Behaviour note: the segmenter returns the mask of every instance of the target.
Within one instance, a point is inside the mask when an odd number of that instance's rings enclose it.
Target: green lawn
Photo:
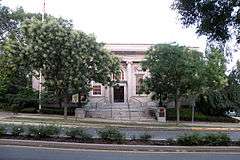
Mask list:
[[[238,122],[238,121],[232,118],[228,117],[217,117],[205,115],[199,112],[195,112],[195,119],[193,120],[197,121],[201,121],[218,122]],[[180,108],[180,120],[185,121],[191,121],[192,119],[192,109],[190,108]],[[167,111],[167,120],[176,120],[176,109],[174,108],[168,108]]]

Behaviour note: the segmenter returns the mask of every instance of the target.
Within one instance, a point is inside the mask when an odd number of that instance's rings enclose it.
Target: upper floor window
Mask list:
[[[113,78],[114,80],[118,79],[123,81],[124,79],[125,81],[125,74],[123,70],[120,70],[120,75],[116,78],[113,74]]]
[[[101,85],[93,85],[92,94],[95,95],[101,95]]]

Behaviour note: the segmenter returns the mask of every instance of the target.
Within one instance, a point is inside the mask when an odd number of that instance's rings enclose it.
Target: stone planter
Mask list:
[[[162,122],[165,123],[166,121],[166,109],[163,107],[159,107],[159,109],[157,111],[157,118],[158,122]]]
[[[78,118],[82,119],[85,118],[86,110],[85,112],[84,108],[76,108],[75,111],[75,117]]]

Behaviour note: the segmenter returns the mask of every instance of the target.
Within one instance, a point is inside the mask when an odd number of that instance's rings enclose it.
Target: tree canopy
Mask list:
[[[33,18],[23,22],[20,29],[20,37],[10,37],[4,45],[4,52],[10,56],[15,58],[17,64],[23,64],[32,71],[37,71],[41,70],[45,81],[44,85],[46,90],[53,91],[57,96],[59,100],[59,104],[71,94],[74,93],[87,93],[90,89],[90,85],[91,81],[99,82],[105,85],[111,85],[111,74],[118,74],[119,70],[119,60],[109,52],[103,48],[103,44],[96,42],[95,37],[73,29],[71,22],[63,19],[50,18],[43,22]]]
[[[175,106],[177,110],[177,121],[179,122],[180,118],[179,111],[180,103],[180,99],[185,97],[193,97],[205,92],[208,90],[220,87],[226,83],[226,80],[224,72],[225,71],[224,56],[216,50],[210,54],[205,57],[203,53],[191,49],[183,46],[167,44],[159,44],[150,48],[146,53],[146,61],[143,62],[143,68],[147,69],[150,73],[150,77],[146,78],[145,82],[147,90],[153,92],[155,98],[159,100],[161,106],[162,100],[167,99],[175,101]]]
[[[210,41],[216,41],[220,42],[224,44],[225,43],[232,38],[236,38],[238,43],[240,42],[240,34],[239,30],[240,22],[240,0],[174,0],[172,8],[177,11],[184,26],[188,27],[191,26],[195,26],[197,30],[195,31],[200,35],[206,35]]]
[[[175,101],[175,106],[177,109],[178,114],[177,115],[177,121],[179,122],[180,119],[179,114],[179,109],[180,103],[179,105],[180,98],[188,95],[193,94],[199,90],[202,82],[201,79],[202,66],[203,66],[202,56],[199,52],[195,51],[183,46],[166,44],[159,44],[149,49],[146,53],[146,61],[143,62],[143,68],[147,69],[150,73],[150,77],[146,79],[146,84],[148,84],[148,88],[160,98],[164,96]]]

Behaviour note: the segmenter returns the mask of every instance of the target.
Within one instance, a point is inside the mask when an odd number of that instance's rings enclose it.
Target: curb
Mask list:
[[[69,123],[71,124],[65,123],[67,124],[60,124],[65,127],[77,126],[75,127],[80,126],[83,128],[103,128],[106,126],[113,126],[121,128],[125,128],[142,129],[142,130],[149,129],[155,131],[161,130],[164,131],[202,131],[220,131],[224,132],[233,131],[239,132],[240,130],[240,128],[238,127],[233,128],[225,127],[195,127],[189,126],[174,127],[156,126],[134,126],[120,125],[112,124],[108,125],[96,124],[84,124],[86,123],[73,124]],[[23,124],[28,125],[37,125],[44,124],[46,123],[38,122],[29,122],[11,121],[1,121],[0,119],[0,124],[14,124],[19,125]],[[51,124],[53,123],[48,123]]]
[[[79,143],[58,142],[48,141],[40,141],[24,140],[4,139],[0,139],[0,145],[16,146],[20,146],[41,147],[53,148],[70,149],[76,149],[95,150],[116,151],[127,151],[154,152],[216,152],[221,153],[225,152],[240,153],[240,147],[234,146],[166,146],[146,145],[129,145],[109,144],[99,144]]]

